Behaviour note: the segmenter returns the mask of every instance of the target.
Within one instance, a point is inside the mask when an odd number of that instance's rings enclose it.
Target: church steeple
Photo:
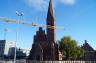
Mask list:
[[[34,40],[31,51],[30,52],[30,56],[29,54],[28,60],[38,60],[40,61],[43,60],[41,61],[45,60],[43,61],[49,60],[53,60],[51,61],[55,60],[59,60],[59,56],[58,47],[57,47],[55,42],[56,40],[55,36],[56,38],[56,29],[55,31],[56,23],[54,13],[53,5],[52,0],[50,0],[49,5],[47,17],[46,21],[46,25],[48,26],[52,26],[54,28],[47,28],[47,35],[45,34],[45,30],[44,32],[40,26],[39,31],[37,31],[35,37],[34,35]],[[43,50],[45,52],[42,52],[42,48]]]
[[[53,17],[54,16],[54,12],[52,0],[50,0],[49,4],[48,13],[49,15]],[[48,17],[48,16],[47,15],[47,17]]]
[[[53,28],[54,29],[48,28],[47,29],[47,34],[49,41],[51,41],[55,42],[56,38],[56,30],[55,32],[56,20],[55,19],[53,6],[52,0],[50,0],[49,5],[47,17],[47,26],[52,26]]]

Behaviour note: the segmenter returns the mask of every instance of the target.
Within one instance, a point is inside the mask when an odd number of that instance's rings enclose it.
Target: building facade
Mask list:
[[[12,53],[8,51],[11,49],[10,48],[16,47],[15,46],[15,42],[14,42],[7,40],[0,40],[0,57],[4,56],[8,56]]]
[[[29,58],[27,59],[34,60],[59,60],[59,56],[58,45],[55,43],[56,39],[56,32],[55,28],[56,26],[56,22],[54,14],[53,3],[52,5],[52,0],[50,0],[49,5],[47,16],[46,25],[47,27],[46,32],[43,30],[42,29],[40,26],[38,31],[37,31],[35,36],[34,37],[34,42],[33,40],[34,44],[33,42],[32,48],[30,52]]]
[[[7,40],[0,40],[0,57],[3,58],[8,58],[13,59],[15,54],[15,42]],[[16,54],[17,60],[19,58],[23,59],[21,58],[26,58],[29,54],[29,50],[27,49],[17,48],[16,46]]]
[[[87,42],[87,40],[85,40],[85,42],[82,47],[83,48],[85,52],[84,51],[84,55],[83,59],[87,61],[92,61],[96,60],[96,52]]]

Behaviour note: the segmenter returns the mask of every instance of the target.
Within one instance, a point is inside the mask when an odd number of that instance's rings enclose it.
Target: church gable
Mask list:
[[[44,30],[43,31],[41,27],[40,26],[39,31],[37,31],[35,36],[34,37],[34,43],[37,42],[43,41],[43,42],[47,41],[47,37]]]
[[[87,42],[87,40],[85,40],[85,42],[82,47],[85,51],[94,51],[94,50]]]

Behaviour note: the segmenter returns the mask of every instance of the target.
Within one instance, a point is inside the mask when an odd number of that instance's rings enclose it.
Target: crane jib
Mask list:
[[[18,23],[19,21],[19,24],[24,24],[34,26],[43,27],[48,28],[61,30],[65,30],[65,29],[61,27],[57,27],[51,26],[49,25],[45,26],[41,24],[36,24],[32,22],[33,23],[31,23],[27,21],[28,22],[21,20],[17,21],[19,20],[15,20],[3,17],[0,17],[0,20],[4,21],[9,23],[10,22]]]

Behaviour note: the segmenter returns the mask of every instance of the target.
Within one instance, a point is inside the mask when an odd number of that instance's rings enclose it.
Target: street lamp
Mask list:
[[[19,19],[17,22],[17,26],[16,37],[16,41],[17,43],[18,41],[18,37],[19,25]],[[20,17],[24,15],[24,13],[16,11],[16,15]],[[15,52],[14,59],[14,63],[15,63],[16,59],[16,43],[15,44]]]

